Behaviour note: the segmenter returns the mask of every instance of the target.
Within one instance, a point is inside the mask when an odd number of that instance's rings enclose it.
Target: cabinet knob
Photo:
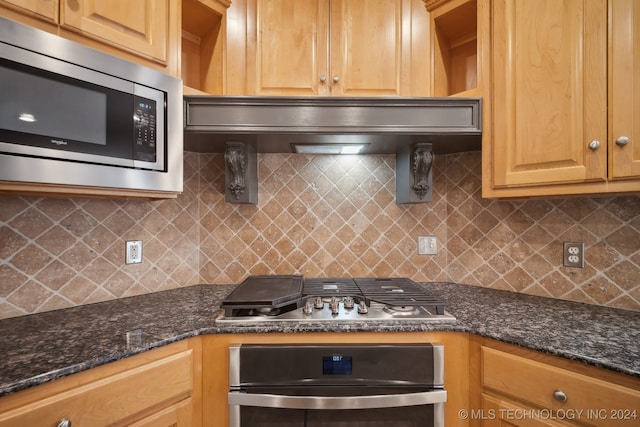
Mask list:
[[[554,399],[558,401],[563,403],[567,401],[568,399],[567,395],[561,390],[555,390],[553,393],[553,395]]]
[[[326,75],[321,75],[320,78],[320,82],[324,83],[324,81],[325,83],[327,79]]]
[[[338,83],[340,81],[340,77],[337,75],[336,74],[333,78],[333,82],[336,83]]]
[[[592,140],[588,145],[588,148],[593,151],[595,151],[600,148],[600,141],[596,140]]]
[[[629,138],[626,136],[621,136],[617,138],[615,142],[618,146],[622,147],[628,144],[629,142]]]
[[[57,425],[57,427],[71,427],[72,425],[72,424],[71,420],[64,418],[62,419],[61,419]]]

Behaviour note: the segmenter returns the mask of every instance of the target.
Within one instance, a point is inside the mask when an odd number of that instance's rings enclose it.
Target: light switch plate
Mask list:
[[[434,236],[418,236],[418,255],[436,255],[438,251],[437,246],[437,238]]]

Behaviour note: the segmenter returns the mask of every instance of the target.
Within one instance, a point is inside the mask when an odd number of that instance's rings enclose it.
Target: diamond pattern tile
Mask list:
[[[259,154],[259,205],[231,205],[224,201],[223,155],[185,153],[185,190],[176,200],[154,202],[39,198],[0,196],[0,319],[201,283],[237,283],[250,274],[303,274],[308,277],[401,276],[420,281],[451,281],[640,311],[640,196],[496,201],[481,199],[481,153],[464,153],[437,157],[434,169],[434,194],[432,203],[400,206],[395,204],[395,157],[391,155],[341,157],[282,154]],[[587,266],[582,270],[562,267],[562,242],[585,241]],[[136,265],[124,265],[124,240],[143,240],[144,263]],[[436,235],[440,249],[437,256],[417,256],[417,235]]]

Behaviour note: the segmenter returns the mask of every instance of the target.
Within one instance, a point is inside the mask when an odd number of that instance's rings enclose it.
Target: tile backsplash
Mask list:
[[[424,204],[395,205],[395,155],[330,156],[259,154],[259,205],[234,205],[224,202],[223,154],[185,153],[185,191],[177,199],[152,202],[0,196],[0,319],[201,283],[237,283],[250,274],[303,274],[308,277],[401,276],[420,281],[451,281],[640,311],[640,196],[537,199],[514,201],[498,201],[481,199],[481,157],[479,152],[437,156],[434,168],[433,202]],[[565,241],[586,242],[586,266],[582,269],[562,267],[562,246]],[[143,240],[143,264],[124,265],[125,240]],[[434,256],[417,255],[417,236],[437,236],[439,252]]]

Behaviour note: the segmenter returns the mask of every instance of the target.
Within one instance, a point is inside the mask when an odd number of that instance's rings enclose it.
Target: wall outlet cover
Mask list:
[[[584,268],[584,258],[585,248],[583,242],[565,242],[563,248],[563,264],[565,267]]]
[[[126,241],[126,247],[125,264],[133,264],[142,263],[142,241],[139,240],[135,241]]]

